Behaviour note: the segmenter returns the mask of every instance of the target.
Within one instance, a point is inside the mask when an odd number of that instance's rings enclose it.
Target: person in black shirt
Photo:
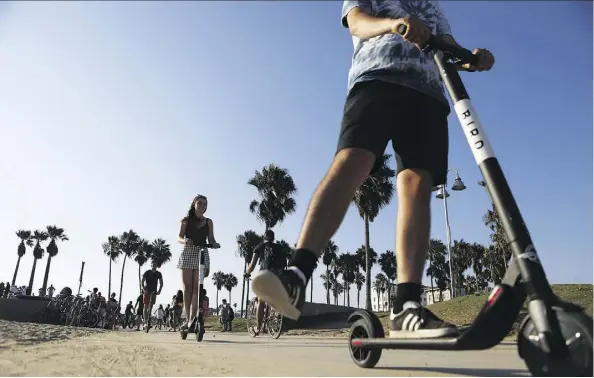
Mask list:
[[[265,241],[261,243],[254,249],[252,259],[246,272],[248,276],[253,272],[258,262],[260,263],[260,270],[266,270],[281,271],[287,267],[287,256],[285,251],[280,244],[274,242],[275,236],[274,232],[268,229],[265,233]],[[261,330],[262,322],[264,315],[265,302],[258,300],[257,319],[256,317],[258,330],[253,330],[257,336]]]
[[[129,320],[133,312],[134,308],[134,307],[131,300],[127,305],[125,309],[125,324],[127,325],[129,324]]]
[[[151,264],[151,269],[146,271],[143,275],[142,280],[142,286],[144,289],[143,303],[144,305],[144,318],[146,322],[146,327],[151,328],[150,319],[151,314],[153,305],[155,304],[157,295],[159,295],[163,286],[163,280],[161,272],[157,271],[158,265],[154,260]]]

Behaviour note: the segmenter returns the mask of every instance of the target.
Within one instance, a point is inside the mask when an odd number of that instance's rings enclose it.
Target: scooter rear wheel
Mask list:
[[[533,321],[527,316],[520,329],[518,340],[518,352],[525,362],[530,372],[534,376],[565,377],[573,377],[580,376],[593,377],[593,322],[590,317],[580,312],[567,312],[559,308],[554,308],[559,322],[562,334],[566,342],[569,355],[564,359],[555,359],[548,355],[541,347],[538,332]]]
[[[201,324],[199,322],[196,326],[196,340],[197,342],[201,342],[203,339],[205,331]]]
[[[349,334],[350,355],[357,366],[364,368],[374,368],[381,358],[382,350],[380,349],[365,349],[358,347],[354,347],[351,342],[354,339],[377,338],[384,337],[384,333],[383,329],[378,329],[371,323],[364,318],[360,318],[352,325]]]

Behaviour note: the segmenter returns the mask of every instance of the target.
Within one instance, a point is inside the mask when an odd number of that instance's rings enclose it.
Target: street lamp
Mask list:
[[[446,183],[434,188],[434,191],[437,187],[438,191],[436,198],[444,200],[444,209],[446,229],[447,243],[446,245],[448,254],[449,261],[450,281],[450,294],[451,298],[455,297],[453,288],[454,280],[452,265],[451,244],[451,232],[450,228],[447,204],[447,199],[449,195],[446,188],[447,178],[447,173],[454,171],[456,172],[456,176],[454,180],[454,184],[452,185],[451,190],[456,191],[461,191],[467,188],[466,187],[460,177],[458,170],[452,168],[447,171],[446,176]]]

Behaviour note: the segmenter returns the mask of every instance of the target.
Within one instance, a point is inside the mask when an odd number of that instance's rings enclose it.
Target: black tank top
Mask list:
[[[191,239],[194,245],[199,245],[206,244],[207,238],[209,234],[209,219],[205,217],[206,223],[199,228],[199,220],[193,218],[187,218],[186,233],[185,237]]]

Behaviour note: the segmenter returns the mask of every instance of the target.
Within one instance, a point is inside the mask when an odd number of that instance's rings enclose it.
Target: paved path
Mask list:
[[[29,375],[72,376],[91,375],[114,376],[336,376],[427,376],[446,375],[455,376],[523,376],[528,375],[523,362],[518,357],[515,345],[504,345],[489,351],[476,352],[385,351],[376,369],[360,369],[352,363],[346,343],[346,339],[286,336],[274,341],[267,337],[252,338],[243,334],[208,333],[202,343],[197,343],[191,334],[186,341],[182,341],[177,333],[167,332],[133,332],[128,331],[92,334],[86,337],[67,340],[46,342],[35,345],[12,344],[0,348],[0,375]]]

